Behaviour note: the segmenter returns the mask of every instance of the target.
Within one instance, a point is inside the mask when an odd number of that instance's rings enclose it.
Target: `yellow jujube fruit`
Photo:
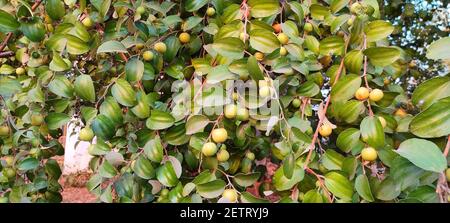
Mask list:
[[[217,128],[219,129],[214,129],[211,134],[212,136],[213,141],[217,143],[222,143],[226,141],[228,137],[227,131],[223,128]]]
[[[394,114],[397,116],[401,117],[402,118],[406,116],[407,114],[405,110],[401,108],[400,108],[396,110]]]
[[[287,51],[285,47],[280,47],[280,56],[284,56],[287,55]]]
[[[143,59],[146,61],[150,61],[152,60],[154,56],[153,52],[149,51],[145,51],[143,54]]]
[[[377,152],[374,148],[370,147],[366,147],[368,148],[364,148],[361,152],[361,156],[363,160],[369,161],[373,161],[377,159]]]
[[[203,144],[202,151],[203,155],[207,156],[211,156],[215,155],[217,151],[217,147],[215,143],[211,142],[210,142]]]
[[[18,75],[23,75],[24,74],[26,70],[22,67],[18,67],[17,69],[16,67],[15,73]]]
[[[230,156],[228,151],[224,149],[220,149],[218,153],[217,154],[217,160],[220,162],[226,162],[229,158]]]
[[[1,125],[3,126],[0,126],[0,136],[5,136],[9,135],[10,130],[9,126],[5,125]]]
[[[254,153],[249,151],[249,152],[246,153],[246,158],[252,161],[255,159],[255,154]]]
[[[225,117],[229,119],[234,119],[236,117],[238,108],[237,107],[235,104],[229,104],[225,106],[224,113]]]
[[[225,189],[222,195],[222,197],[226,198],[228,201],[233,202],[233,203],[237,201],[238,197],[238,195],[236,191],[237,190],[231,189]]]
[[[282,33],[279,33],[277,37],[280,43],[284,45],[288,43],[289,42],[289,38],[286,34]]]
[[[79,140],[84,141],[91,141],[93,139],[94,135],[94,133],[92,129],[88,127],[86,127],[82,129],[81,130],[79,134]]]
[[[259,95],[262,97],[268,97],[270,94],[270,87],[266,86],[262,86],[264,87],[260,87],[259,90]]]
[[[166,44],[162,42],[157,42],[159,43],[155,43],[154,48],[157,52],[161,53],[165,53],[167,49],[167,48]]]
[[[257,60],[260,61],[264,59],[264,54],[260,52],[256,52],[254,55]]]
[[[215,13],[215,9],[211,7],[208,7],[206,11],[206,14],[209,16],[213,16]]]
[[[36,126],[40,126],[44,121],[44,119],[42,115],[38,114],[33,114],[31,117],[31,125]]]
[[[305,23],[304,27],[304,31],[309,32],[313,31],[313,27],[311,23]]]
[[[369,96],[369,90],[365,87],[360,87],[355,93],[355,98],[362,101],[362,100],[366,100]]]
[[[179,37],[180,42],[184,44],[189,42],[190,40],[190,34],[185,32],[184,32],[180,34]]]
[[[249,113],[248,109],[244,108],[238,108],[237,113],[237,120],[242,121],[247,121],[249,118]]]
[[[383,91],[382,91],[379,89],[375,89],[371,91],[369,95],[369,99],[372,101],[376,102],[380,101],[383,97],[384,95]]]
[[[327,136],[331,135],[332,131],[332,127],[328,124],[323,124],[319,129],[319,134],[324,137],[329,137]]]
[[[93,25],[93,21],[92,20],[89,16],[85,18],[82,20],[82,23],[84,26],[89,28],[90,27]]]

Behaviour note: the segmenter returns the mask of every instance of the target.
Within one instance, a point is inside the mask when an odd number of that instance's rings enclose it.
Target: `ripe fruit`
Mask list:
[[[184,32],[180,34],[179,37],[180,42],[184,44],[189,42],[190,40],[190,34],[185,32]]]
[[[224,113],[225,117],[229,119],[234,119],[236,117],[238,109],[236,105],[234,104],[229,104],[225,106]]]
[[[447,168],[445,172],[447,181],[450,182],[450,168]]]
[[[230,156],[228,151],[224,149],[220,149],[218,153],[217,154],[217,160],[220,162],[226,162],[229,158]]]
[[[249,118],[249,113],[248,109],[244,108],[238,108],[237,113],[237,120],[242,121],[247,121]]]
[[[1,125],[3,126],[0,126],[0,136],[8,136],[10,131],[10,130],[9,126],[5,125]]]
[[[252,161],[255,159],[255,154],[254,153],[249,151],[249,152],[246,153],[246,158]]]
[[[14,157],[9,155],[7,156],[6,157],[5,155],[4,160],[6,164],[6,167],[11,167],[14,163]]]
[[[23,75],[24,74],[26,70],[22,67],[18,67],[17,69],[16,67],[15,73],[18,75]]]
[[[366,147],[368,148],[364,148],[361,152],[362,159],[368,161],[373,161],[377,159],[377,152],[374,148],[370,147]]]
[[[215,9],[211,7],[208,7],[206,11],[206,14],[209,16],[213,16],[215,13]]]
[[[319,134],[324,137],[329,137],[327,136],[331,135],[332,131],[332,129],[330,125],[328,124],[323,124],[319,129]]]
[[[146,61],[150,61],[152,60],[154,56],[153,52],[149,51],[145,51],[143,54],[143,59]]]
[[[82,129],[81,130],[79,134],[79,140],[84,141],[91,141],[93,139],[94,135],[94,134],[93,130],[89,127],[86,127]]]
[[[378,118],[383,128],[385,128],[387,123],[386,124],[386,120],[381,116],[378,117]]]
[[[379,89],[375,89],[371,91],[369,95],[369,99],[372,101],[376,102],[381,100],[382,99],[384,95],[383,91],[382,91]]]
[[[140,6],[136,9],[136,13],[140,14],[138,15],[145,13],[145,7],[141,6]]]
[[[135,45],[135,49],[138,50],[142,49],[146,46],[142,43],[136,43]]]
[[[281,32],[281,24],[277,23],[278,24],[273,24],[272,26],[276,34],[277,33]]]
[[[154,47],[155,50],[160,53],[165,53],[167,49],[167,48],[166,44],[162,42],[159,42],[155,44]]]
[[[297,98],[295,98],[292,102],[292,106],[295,108],[299,108],[301,104],[301,101]]]
[[[238,196],[236,190],[232,189],[225,189],[222,195],[222,197],[226,198],[228,201],[233,202],[233,203],[237,201]]]
[[[262,97],[268,97],[270,94],[270,87],[266,86],[262,86],[264,87],[260,87],[259,90],[259,95]]]
[[[400,108],[399,109],[398,108],[394,114],[394,115],[398,116],[402,118],[406,116],[407,114],[405,110],[401,108]]]
[[[264,54],[260,52],[256,52],[254,55],[257,60],[260,61],[264,59]]]
[[[305,23],[304,27],[304,31],[309,32],[313,31],[313,27],[311,23]]]
[[[280,47],[280,54],[281,56],[285,56],[287,53],[287,51],[285,47]]]
[[[31,125],[35,126],[39,126],[43,123],[44,119],[42,115],[38,114],[33,114],[31,117]]]
[[[369,90],[365,87],[360,87],[355,93],[355,98],[359,100],[366,100],[369,96]]]
[[[203,144],[202,151],[203,155],[207,156],[211,156],[215,155],[217,151],[217,147],[215,143],[211,142],[210,142]]]
[[[284,45],[288,43],[289,42],[289,38],[286,34],[282,33],[279,33],[277,37],[280,43]]]
[[[94,24],[93,23],[92,19],[88,16],[82,20],[82,23],[84,26],[89,28],[90,27]]]
[[[227,131],[223,128],[217,128],[219,129],[214,129],[211,134],[212,136],[213,141],[215,141],[217,143],[222,143],[226,141],[228,137]]]

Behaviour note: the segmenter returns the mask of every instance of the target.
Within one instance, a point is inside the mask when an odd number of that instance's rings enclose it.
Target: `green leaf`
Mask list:
[[[126,63],[125,68],[126,79],[130,82],[137,82],[141,80],[143,76],[144,72],[144,63],[136,57],[133,57]]]
[[[66,114],[62,113],[49,113],[45,118],[45,122],[46,122],[49,129],[52,130],[58,129],[60,128],[68,122],[70,121],[70,117]]]
[[[336,142],[336,146],[342,151],[347,153],[351,151],[355,148],[363,148],[364,144],[359,140],[361,134],[360,133],[359,129],[353,128],[347,128],[339,134],[337,139]]]
[[[163,146],[161,140],[159,136],[155,136],[155,138],[150,140],[145,144],[144,149],[145,154],[148,158],[149,159],[154,162],[159,163],[162,161],[163,155]]]
[[[63,97],[70,98],[73,96],[74,88],[71,82],[63,75],[58,75],[49,83],[48,88],[51,92],[59,96]]]
[[[342,168],[343,163],[344,159],[344,156],[343,156],[334,150],[330,149],[323,154],[321,162],[327,170],[341,170]]]
[[[212,48],[219,54],[225,57],[227,57],[231,59],[241,59],[244,55],[244,44],[239,38],[231,37],[227,37],[215,41],[212,45]]]
[[[279,3],[279,1],[275,0],[249,0],[248,3],[251,9],[250,12],[252,17],[257,18],[269,17],[279,12],[280,8]]]
[[[296,95],[307,97],[313,97],[320,93],[320,87],[312,80],[310,80],[300,85],[296,92],[298,94]]]
[[[344,51],[344,41],[342,37],[336,36],[332,36],[330,37],[324,38],[320,43],[319,51],[321,55],[341,55]]]
[[[351,17],[351,15],[346,14],[342,14],[335,18],[331,24],[330,30],[333,34],[337,32],[341,26],[347,22]]]
[[[399,155],[407,159],[417,166],[425,170],[439,173],[444,171],[447,167],[447,163],[446,159],[441,151],[438,146],[432,142],[424,139],[412,138],[402,142],[399,147],[396,151]]]
[[[435,138],[450,135],[450,109],[448,109],[450,106],[450,97],[447,97],[436,102],[424,111],[415,116],[410,123],[409,128],[412,133],[417,136],[424,138]]]
[[[346,68],[352,73],[359,74],[363,65],[364,55],[361,50],[352,50],[345,55],[344,62]]]
[[[184,6],[186,11],[191,12],[197,11],[197,10],[201,8],[208,3],[208,0],[187,0]]]
[[[111,92],[113,96],[117,101],[118,102],[124,106],[134,106],[136,103],[136,96],[135,98],[136,93],[134,91],[132,87],[126,80],[122,79],[118,79],[111,89]]]
[[[254,184],[259,178],[261,174],[258,172],[254,172],[256,173],[247,173],[249,174],[240,173],[236,174],[233,179],[235,183],[243,187],[248,187]]]
[[[157,110],[152,110],[151,113],[150,117],[147,119],[146,124],[147,128],[148,128],[152,130],[158,130],[165,129],[170,127],[174,124],[175,120],[171,114],[170,113]]]
[[[331,15],[330,9],[329,8],[319,4],[313,4],[310,6],[311,16],[312,18],[316,20],[324,20],[329,16]]]
[[[445,37],[435,41],[428,46],[426,56],[428,59],[437,60],[441,59],[443,60],[450,59],[450,37]]]
[[[226,184],[223,180],[219,179],[209,182],[197,185],[196,188],[197,188],[197,192],[203,197],[208,199],[215,198],[221,195],[223,192],[225,188]]]
[[[16,18],[14,18],[14,16],[5,11],[0,9],[0,32],[5,33],[16,31],[19,27],[20,25],[21,24],[17,22]]]
[[[423,82],[419,85],[417,87],[414,91],[411,98],[413,103],[417,106],[424,110],[440,99],[445,98],[450,96],[450,77],[444,77],[437,77],[427,80]]]
[[[307,35],[305,38],[304,43],[305,46],[311,51],[316,54],[319,54],[320,50],[320,43],[317,39],[317,38],[311,35]]]
[[[293,175],[291,179],[288,179],[284,174],[283,168],[282,166],[278,168],[273,177],[273,184],[276,189],[276,190],[281,191],[289,190],[290,189],[304,178],[304,169],[298,166],[295,167]]]
[[[355,181],[355,188],[358,194],[363,198],[368,201],[373,202],[374,200],[371,190],[370,185],[368,179],[366,175],[361,174],[361,175],[358,176]]]
[[[370,60],[370,61],[374,66],[378,66],[383,67],[390,65],[400,58],[400,51],[398,48],[392,47],[372,47],[365,50],[364,49],[364,53]]]
[[[19,81],[15,79],[12,79],[8,77],[0,77],[0,95],[6,99],[10,97],[14,94],[20,91],[21,91],[21,85]]]
[[[196,16],[192,16],[188,18],[185,22],[183,27],[183,31],[188,31],[192,29],[203,21],[203,18],[201,17]]]
[[[375,148],[380,148],[384,146],[385,142],[385,136],[383,128],[378,118],[373,116],[368,116],[363,119],[360,125],[361,136],[362,140],[368,144],[369,145]]]
[[[365,105],[362,101],[354,100],[350,100],[345,103],[346,104],[340,105],[339,106],[338,115],[338,119],[342,120],[347,123],[353,123],[357,121],[360,115],[364,113],[365,109]]]
[[[70,61],[71,60],[66,59],[61,57],[58,53],[54,52],[53,54],[53,58],[49,65],[50,70],[59,72],[68,70],[70,69],[72,65]]]
[[[156,175],[159,182],[165,186],[170,187],[177,185],[178,181],[178,179],[175,171],[171,162],[165,162],[165,164],[159,167],[156,172],[157,172]]]
[[[394,30],[394,26],[389,22],[381,20],[377,20],[369,23],[364,29],[366,36],[368,42],[375,42],[383,39],[389,36]]]
[[[29,158],[26,158],[21,161],[20,162],[17,167],[19,171],[25,171],[32,170],[38,167],[39,165],[39,161],[35,158],[31,157],[27,157]]]
[[[335,13],[339,11],[343,8],[349,4],[350,0],[331,0],[330,7],[332,13]]]
[[[102,114],[97,116],[94,120],[91,125],[92,130],[94,131],[95,135],[103,139],[108,139],[112,138],[115,134],[115,127],[114,122],[107,116]]]
[[[358,75],[352,74],[350,74],[343,77],[339,80],[337,80],[336,84],[332,87],[331,94],[331,98],[332,102],[341,102],[349,100],[351,98],[353,98],[356,91],[361,85],[361,79]]]
[[[106,160],[104,160],[102,164],[100,166],[98,170],[99,175],[105,178],[113,178],[117,173],[117,171],[112,164],[111,164]]]
[[[256,197],[250,193],[248,192],[242,192],[240,198],[242,203],[270,203],[270,201]]]
[[[335,195],[337,197],[347,200],[351,201],[353,194],[353,186],[349,180],[347,178],[340,174],[336,172],[330,172],[325,175],[325,185],[329,191]]]
[[[198,132],[202,132],[205,127],[209,124],[210,120],[206,116],[202,115],[196,115],[189,117],[186,123],[186,133],[187,135],[191,135],[196,133]]]
[[[389,177],[388,177],[384,179],[378,187],[377,187],[375,196],[379,199],[385,201],[389,201],[395,199],[401,192],[400,185],[397,184],[393,178]]]
[[[264,80],[264,76],[258,62],[254,56],[253,55],[249,57],[248,56],[247,65],[248,71],[250,75],[254,81]]]
[[[118,52],[126,53],[128,52],[126,48],[121,42],[113,40],[102,43],[97,50],[97,54],[101,53],[105,53]]]
[[[51,19],[55,20],[59,20],[61,18],[65,15],[65,8],[64,4],[62,0],[47,0],[45,6],[45,10]]]
[[[155,177],[155,171],[149,160],[144,157],[145,156],[139,156],[137,160],[135,162],[133,166],[133,170],[135,174],[141,178],[146,179],[150,179],[154,177]]]
[[[74,88],[76,95],[80,97],[82,99],[87,101],[94,102],[96,97],[95,96],[95,91],[93,82],[91,77],[92,76],[83,74],[79,76],[75,80],[74,84]]]
[[[234,74],[231,72],[229,70],[227,65],[218,65],[220,66],[212,67],[211,70],[208,75],[206,80],[208,84],[215,84],[225,80],[233,80],[238,78],[238,75]]]
[[[303,203],[324,203],[324,201],[323,197],[317,190],[313,189],[305,193],[303,200]]]
[[[279,48],[280,44],[279,40],[277,38],[274,34],[273,32],[263,29],[255,29],[250,31],[249,36],[250,34],[250,46],[256,50],[261,52],[264,53],[271,53],[277,49]]]

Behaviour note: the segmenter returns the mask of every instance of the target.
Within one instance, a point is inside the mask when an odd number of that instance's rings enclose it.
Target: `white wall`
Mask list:
[[[78,132],[80,131],[80,127],[76,127],[72,124],[68,124],[67,128],[65,144],[65,150],[64,161],[63,174],[66,175],[82,171],[83,172],[88,170],[89,166],[89,162],[92,156],[88,154],[87,150],[90,143],[88,142],[80,141],[75,149],[75,145],[78,141]],[[72,135],[73,131],[76,133]]]

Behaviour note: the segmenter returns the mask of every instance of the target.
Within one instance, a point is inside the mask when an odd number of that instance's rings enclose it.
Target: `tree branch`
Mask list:
[[[7,44],[9,40],[12,36],[12,32],[8,33],[3,41],[0,46],[0,51],[3,51]]]

